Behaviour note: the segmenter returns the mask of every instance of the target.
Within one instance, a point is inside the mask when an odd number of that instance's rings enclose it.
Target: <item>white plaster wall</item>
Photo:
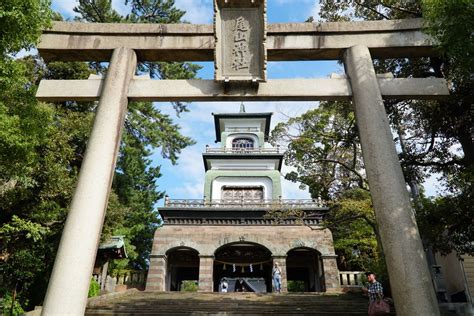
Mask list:
[[[275,170],[277,167],[277,161],[267,160],[249,160],[239,159],[231,160],[221,159],[221,160],[217,159],[211,161],[211,169],[214,170]]]
[[[220,121],[223,123],[223,127],[220,131],[229,131],[229,129],[238,128],[256,128],[260,131],[262,131],[263,127],[264,127],[265,121],[264,119],[227,119]]]
[[[263,187],[263,193],[264,199],[272,199],[272,180],[267,177],[247,177],[243,178],[239,177],[217,177],[212,184],[212,188],[211,199],[221,199],[221,190],[223,186],[259,186]]]

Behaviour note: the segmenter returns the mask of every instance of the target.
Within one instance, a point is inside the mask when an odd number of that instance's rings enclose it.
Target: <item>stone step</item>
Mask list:
[[[99,315],[121,315],[125,316],[134,315],[296,315],[330,315],[334,316],[345,315],[367,315],[367,299],[358,294],[308,293],[259,294],[251,293],[193,293],[171,292],[149,292],[128,291],[128,293],[108,295],[90,300],[85,314],[90,316]]]

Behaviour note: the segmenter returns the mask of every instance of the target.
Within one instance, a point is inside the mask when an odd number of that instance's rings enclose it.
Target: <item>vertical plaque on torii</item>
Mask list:
[[[215,13],[214,17],[215,51],[215,80],[224,81],[250,81],[257,82],[266,80],[266,0],[215,0],[214,5]]]

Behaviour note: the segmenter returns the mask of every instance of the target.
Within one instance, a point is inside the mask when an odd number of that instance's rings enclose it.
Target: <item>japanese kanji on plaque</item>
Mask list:
[[[266,26],[265,1],[235,1],[215,0],[215,7],[215,79],[227,81],[252,81],[257,82],[266,80],[266,52],[265,48],[266,32]]]

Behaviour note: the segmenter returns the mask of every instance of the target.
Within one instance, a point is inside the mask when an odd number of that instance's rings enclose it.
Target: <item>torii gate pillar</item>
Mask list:
[[[366,168],[373,203],[380,235],[386,259],[397,315],[440,315],[417,225],[414,216],[406,185],[393,140],[369,49],[365,46],[357,45],[347,49],[344,58],[346,72],[352,85],[353,100],[364,161]]]
[[[80,172],[79,177],[65,225],[46,294],[42,315],[83,315],[86,307],[88,291],[101,232],[115,168],[128,101],[128,92],[129,84],[136,70],[136,56],[134,50],[127,48],[116,48],[113,53],[106,76],[93,126]]]

